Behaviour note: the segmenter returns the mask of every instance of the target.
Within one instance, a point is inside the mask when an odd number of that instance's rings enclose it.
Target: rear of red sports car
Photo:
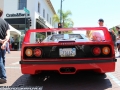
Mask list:
[[[96,27],[92,28],[82,28],[62,29],[47,29],[35,30],[31,30],[27,31],[27,32],[22,45],[21,58],[20,65],[21,63],[21,70],[23,74],[36,74],[42,71],[57,71],[61,74],[74,74],[78,71],[83,70],[93,70],[100,73],[113,72],[115,71],[115,62],[116,62],[114,50],[114,46],[109,33],[106,28],[102,27]],[[35,33],[60,31],[64,32],[65,30],[68,31],[68,30],[72,30],[72,32],[76,31],[80,31],[75,34],[71,33],[72,34],[54,34],[47,37],[46,39],[39,43],[33,42],[31,43],[30,39],[31,33],[37,32]],[[92,40],[89,39],[89,38],[82,34],[82,31],[87,31],[90,30],[96,31],[100,30],[103,31],[104,39],[102,40],[95,39],[98,41]],[[98,38],[99,35],[97,34],[96,34],[97,36],[94,37]]]

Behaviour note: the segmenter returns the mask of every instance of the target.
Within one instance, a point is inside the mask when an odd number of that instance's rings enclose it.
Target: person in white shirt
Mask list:
[[[107,26],[104,25],[104,20],[103,19],[99,19],[98,21],[99,27],[106,27],[107,29],[108,30],[109,30]],[[101,31],[102,36],[103,35],[103,31]]]
[[[86,35],[90,40],[97,41],[101,41],[105,40],[104,34],[102,30],[97,31],[99,30],[88,30],[86,31]],[[104,20],[103,19],[99,19],[98,21],[99,27],[104,27]]]

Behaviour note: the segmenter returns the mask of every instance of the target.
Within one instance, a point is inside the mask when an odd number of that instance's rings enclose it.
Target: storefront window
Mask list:
[[[49,14],[47,14],[47,21],[49,21]]]
[[[40,3],[38,3],[38,13],[40,13]]]
[[[19,24],[21,25],[12,25],[15,29],[20,30],[24,30],[25,29],[25,25],[23,24]]]
[[[18,6],[19,4],[18,9],[21,10],[25,7],[27,7],[27,0],[19,0]]]
[[[50,19],[50,25],[51,23],[51,17]]]
[[[43,9],[43,16],[45,19],[45,9]]]

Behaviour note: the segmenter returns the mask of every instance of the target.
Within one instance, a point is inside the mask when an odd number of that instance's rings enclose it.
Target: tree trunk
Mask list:
[[[63,20],[63,29],[64,27],[64,18]]]

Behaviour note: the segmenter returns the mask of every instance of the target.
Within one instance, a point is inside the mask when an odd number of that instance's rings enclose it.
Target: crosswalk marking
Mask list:
[[[13,67],[9,66],[11,67],[4,67],[7,69],[20,69],[20,67]]]
[[[119,86],[120,86],[120,80],[111,73],[107,73],[108,76]]]
[[[7,57],[6,55],[6,58],[22,58],[20,57]]]
[[[10,65],[18,65],[19,64],[19,60],[18,62],[13,63]]]

